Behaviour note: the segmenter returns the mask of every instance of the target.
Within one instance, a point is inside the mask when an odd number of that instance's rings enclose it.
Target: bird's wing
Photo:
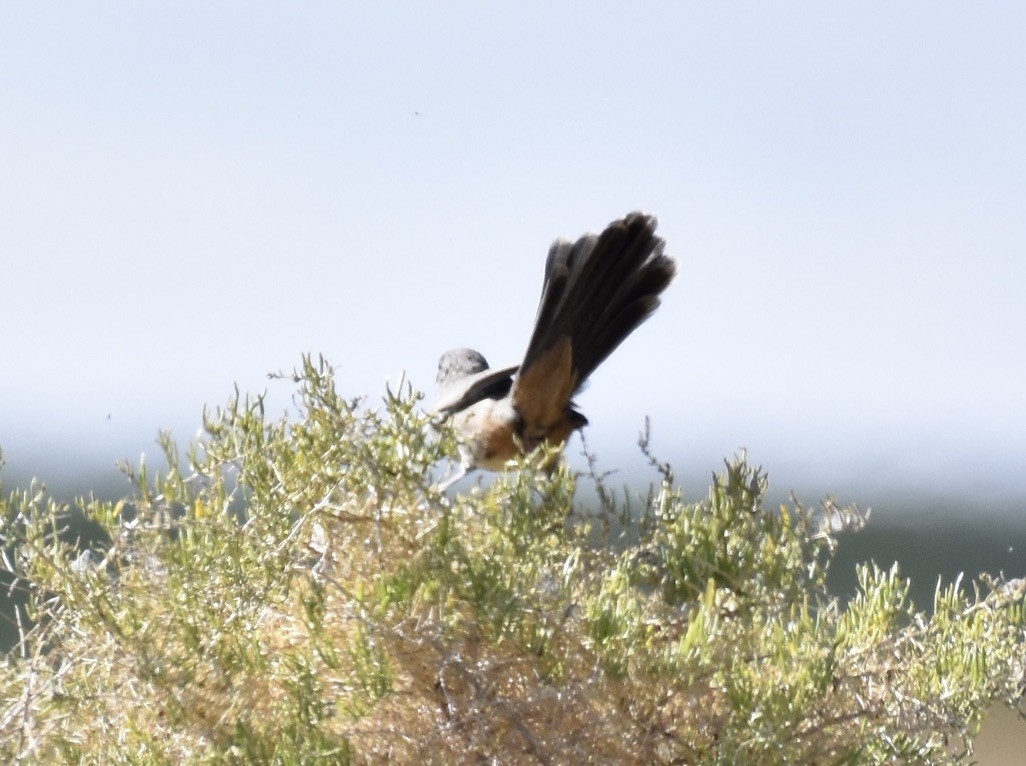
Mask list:
[[[481,400],[497,394],[502,397],[508,392],[513,376],[519,369],[519,365],[513,365],[502,368],[489,369],[467,376],[456,381],[441,392],[435,410],[442,415],[448,415],[464,409]]]

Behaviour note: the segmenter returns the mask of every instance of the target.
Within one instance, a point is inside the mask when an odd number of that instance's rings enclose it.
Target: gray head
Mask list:
[[[466,377],[483,371],[489,368],[487,361],[479,352],[468,348],[460,348],[445,352],[440,358],[436,383],[441,387]]]

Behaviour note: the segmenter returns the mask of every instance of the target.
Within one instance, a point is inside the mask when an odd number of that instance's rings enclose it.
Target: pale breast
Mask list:
[[[471,452],[476,466],[495,471],[501,471],[507,462],[517,456],[519,452],[514,436],[516,432],[518,418],[508,399],[497,400],[485,399],[453,415],[454,424]]]

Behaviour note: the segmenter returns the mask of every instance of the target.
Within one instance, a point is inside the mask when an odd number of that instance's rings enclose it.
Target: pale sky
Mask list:
[[[440,352],[457,345],[479,348],[495,366],[518,362],[531,329],[547,247],[556,236],[576,237],[636,208],[654,212],[680,271],[661,308],[596,374],[578,402],[591,421],[587,439],[606,467],[641,465],[634,443],[645,414],[652,416],[655,451],[701,482],[740,446],[767,469],[775,485],[862,499],[880,488],[1026,497],[1026,5],[1017,3],[460,3],[31,3],[0,8],[0,440],[10,476],[114,475],[114,460],[153,453],[156,430],[169,427],[182,442],[196,434],[203,406],[222,404],[233,390],[270,390],[284,408],[289,389],[265,380],[268,371],[293,368],[303,351],[322,353],[337,366],[343,392],[376,400],[401,373],[430,393]]]

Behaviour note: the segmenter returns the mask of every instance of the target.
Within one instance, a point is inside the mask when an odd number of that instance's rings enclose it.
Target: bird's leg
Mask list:
[[[444,492],[461,479],[468,475],[469,472],[475,468],[473,456],[469,448],[465,445],[459,445],[459,451],[461,459],[459,467],[451,477],[440,482],[437,486],[438,492]]]

